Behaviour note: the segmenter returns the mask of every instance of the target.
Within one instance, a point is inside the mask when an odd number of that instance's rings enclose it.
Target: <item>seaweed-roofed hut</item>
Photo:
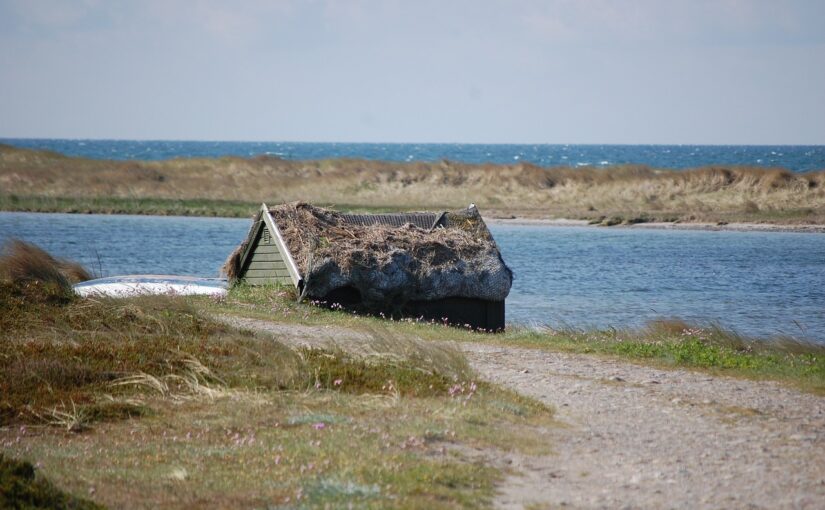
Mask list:
[[[305,297],[373,313],[382,313],[396,317],[415,317],[491,331],[503,331],[505,322],[505,301],[512,284],[512,272],[505,264],[489,230],[475,207],[455,212],[425,212],[378,214],[345,214],[297,202],[269,208],[264,204],[256,214],[246,240],[230,256],[223,269],[232,282],[240,281],[253,285],[276,283],[294,286]]]

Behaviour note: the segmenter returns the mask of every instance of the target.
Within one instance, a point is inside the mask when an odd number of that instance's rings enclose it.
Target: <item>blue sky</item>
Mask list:
[[[426,1],[384,1],[50,0],[0,0],[0,137],[39,137],[145,139],[533,143],[825,144],[825,1],[668,0]]]

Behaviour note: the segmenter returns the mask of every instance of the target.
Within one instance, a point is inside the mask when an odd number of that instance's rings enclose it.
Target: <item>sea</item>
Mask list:
[[[651,321],[677,319],[701,326],[719,326],[755,338],[788,337],[825,344],[825,235],[813,233],[666,230],[497,224],[489,227],[516,279],[507,302],[507,323],[577,329],[640,328]],[[340,157],[394,160],[497,162],[528,161],[542,166],[630,163],[677,169],[716,164],[760,165],[785,168],[799,172],[825,168],[825,147],[524,145],[396,144],[355,144],[69,140],[4,140],[0,143],[57,151],[68,155],[108,159],[165,159],[169,158],[272,155],[292,159],[318,159]],[[17,237],[37,244],[57,256],[78,260],[98,275],[155,274],[217,276],[220,265],[244,237],[250,225],[247,219],[49,214],[0,212],[0,242]]]
[[[345,158],[396,161],[437,161],[446,160],[459,162],[509,164],[523,162],[545,167],[562,166],[578,167],[587,166],[601,167],[620,164],[637,164],[666,169],[685,169],[713,165],[741,165],[784,168],[796,172],[804,172],[825,169],[825,146],[670,145],[597,145],[553,144],[422,144],[400,143],[318,143],[296,142],[166,141],[44,139],[0,139],[1,143],[27,148],[51,150],[67,155],[97,159],[132,160],[158,160],[200,157],[213,158],[227,156],[250,157],[265,155],[294,160]]]

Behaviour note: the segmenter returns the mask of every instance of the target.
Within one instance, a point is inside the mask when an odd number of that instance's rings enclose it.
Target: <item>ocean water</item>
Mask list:
[[[162,160],[172,158],[269,155],[296,160],[335,158],[357,158],[394,161],[438,161],[443,159],[472,163],[505,163],[528,162],[541,166],[605,166],[617,164],[642,164],[657,168],[682,169],[718,164],[781,167],[798,172],[825,169],[825,146],[777,146],[615,145],[517,144],[418,144],[348,143],[152,141],[37,139],[0,139],[0,143],[35,149],[47,149],[68,155],[99,159],[137,160]]]
[[[825,235],[796,233],[641,230],[564,227],[491,225],[491,230],[516,278],[507,303],[507,322],[580,328],[639,327],[651,320],[677,318],[700,324],[717,324],[757,338],[784,335],[825,343]],[[250,220],[240,219],[14,213],[0,213],[0,243],[12,236],[33,242],[56,255],[77,260],[103,276],[149,273],[216,276],[223,261],[246,235]]]

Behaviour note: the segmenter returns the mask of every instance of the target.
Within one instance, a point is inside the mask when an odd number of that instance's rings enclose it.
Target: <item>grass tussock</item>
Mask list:
[[[4,243],[0,251],[0,279],[20,284],[36,282],[46,285],[51,285],[69,292],[72,284],[91,279],[91,275],[86,269],[76,262],[55,258],[37,246],[17,239],[11,239]]]
[[[773,223],[825,223],[825,170],[797,174],[781,168],[734,166],[713,166],[681,171],[662,170],[639,165],[620,165],[603,168],[540,167],[527,163],[508,165],[456,163],[451,161],[402,163],[345,159],[289,162],[275,157],[195,159],[180,159],[165,161],[106,161],[67,157],[51,153],[0,146],[0,182],[5,183],[0,205],[5,210],[45,210],[248,216],[261,201],[273,204],[299,200],[351,210],[454,209],[474,202],[488,215],[580,218],[601,221],[619,218],[618,224],[637,219],[648,221],[768,222]]]

